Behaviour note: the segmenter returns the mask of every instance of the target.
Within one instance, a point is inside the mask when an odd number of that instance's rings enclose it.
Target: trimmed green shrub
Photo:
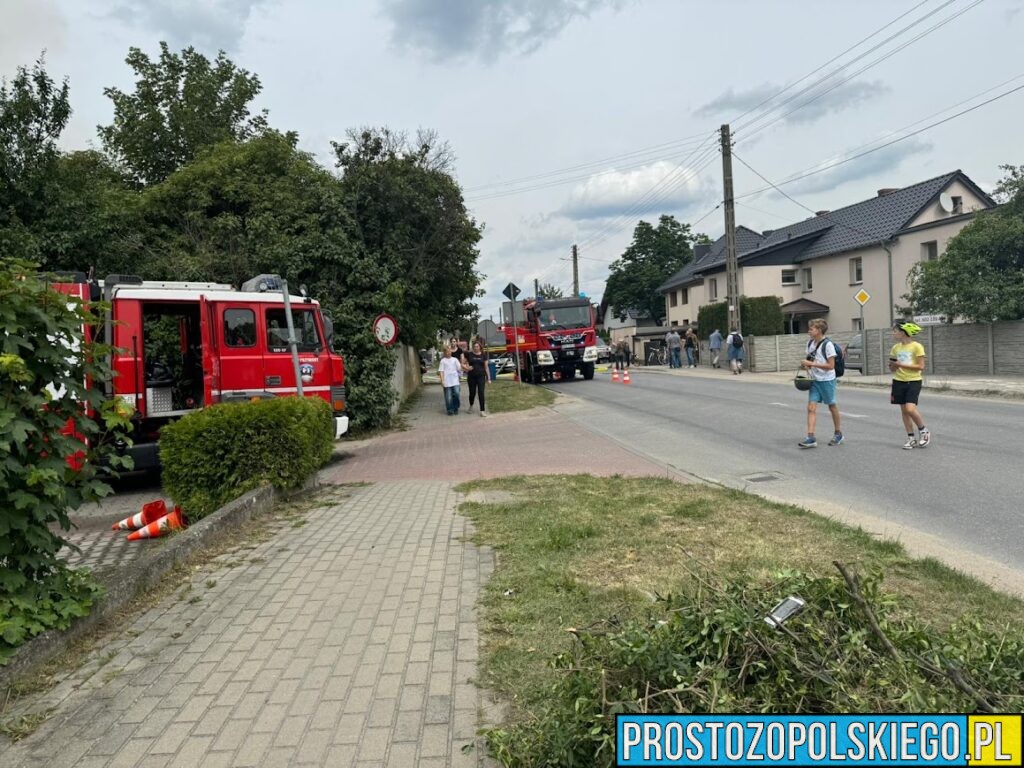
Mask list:
[[[741,298],[741,318],[744,334],[755,336],[770,336],[784,333],[784,320],[779,299],[774,296],[763,296],[759,297]]]
[[[266,484],[282,490],[298,488],[329,459],[333,449],[333,425],[330,407],[320,398],[284,397],[245,403],[216,405],[188,415],[161,430],[160,451],[165,489],[191,521],[201,518],[245,492]]]
[[[704,305],[699,309],[697,321],[699,337],[707,339],[716,328],[724,335],[731,330],[728,326],[728,307],[726,301]]]
[[[741,297],[740,303],[741,319],[743,335],[758,336],[778,335],[784,333],[784,319],[779,299],[773,296]],[[698,313],[698,329],[702,338],[707,338],[716,327],[724,334],[728,332],[728,309],[726,301],[702,306]]]

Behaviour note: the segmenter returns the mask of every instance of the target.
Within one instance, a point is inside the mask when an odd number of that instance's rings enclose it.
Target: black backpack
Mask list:
[[[733,333],[732,336],[732,346],[738,349],[742,348],[744,343],[743,338],[739,333]]]
[[[840,344],[826,337],[815,347],[814,353],[816,357],[818,349],[831,340],[836,351],[834,367],[834,371],[837,378],[843,377],[845,373],[845,367],[844,350]]]

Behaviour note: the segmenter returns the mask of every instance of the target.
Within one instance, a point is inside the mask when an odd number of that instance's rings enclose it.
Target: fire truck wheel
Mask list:
[[[582,366],[582,375],[585,380],[593,380],[595,372],[595,367],[594,363],[587,363]]]

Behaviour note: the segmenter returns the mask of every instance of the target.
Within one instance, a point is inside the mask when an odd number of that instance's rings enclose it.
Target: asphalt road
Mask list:
[[[565,382],[551,387],[574,398],[557,409],[655,460],[704,478],[806,506],[817,511],[841,509],[921,531],[958,547],[1015,569],[1024,569],[1024,403],[940,395],[922,394],[921,410],[934,437],[928,449],[902,450],[905,435],[897,408],[888,403],[888,391],[840,386],[839,401],[847,443],[837,447],[825,446],[833,428],[827,410],[819,408],[818,449],[803,450],[796,446],[806,432],[806,396],[788,383],[757,378],[756,374],[673,375],[636,371],[631,386],[611,382],[607,373],[592,381]]]

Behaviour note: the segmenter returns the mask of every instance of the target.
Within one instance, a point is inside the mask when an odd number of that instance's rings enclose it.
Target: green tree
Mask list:
[[[238,141],[256,136],[267,129],[266,110],[252,116],[249,103],[261,92],[260,78],[230,62],[223,50],[211,61],[190,46],[179,54],[172,52],[165,42],[160,42],[160,57],[155,61],[136,47],[130,49],[126,61],[137,77],[134,93],[126,93],[115,87],[107,87],[104,92],[113,102],[114,118],[112,125],[97,127],[105,149],[138,184],[158,183],[197,156],[201,149],[230,139]]]
[[[371,423],[386,423],[390,418],[390,378],[394,364],[392,354],[374,344],[371,329],[372,318],[382,310],[393,314],[400,324],[400,341],[418,347],[434,343],[437,329],[452,329],[465,324],[479,312],[472,300],[479,292],[480,275],[475,271],[481,229],[467,212],[459,186],[451,176],[451,150],[434,135],[421,133],[412,141],[383,127],[349,132],[349,142],[335,145],[345,206],[353,220],[358,244],[352,263],[341,278],[336,318],[339,334],[350,345],[347,363],[356,380],[365,384],[352,406],[358,420],[360,412],[370,415]]]
[[[546,297],[544,298],[552,299],[563,298],[564,296],[562,289],[549,283],[541,283],[539,286],[539,295]]]
[[[57,556],[65,542],[50,526],[70,530],[68,511],[110,493],[110,487],[97,476],[98,466],[112,440],[127,429],[130,417],[118,400],[104,402],[98,389],[88,386],[89,379],[105,379],[110,371],[102,361],[110,350],[83,337],[85,324],[98,324],[101,318],[79,301],[58,292],[36,274],[35,264],[0,257],[0,665],[17,645],[50,627],[66,627],[73,617],[83,615],[98,591],[86,575],[69,570]],[[114,467],[120,465],[117,457],[108,456]]]
[[[611,263],[609,276],[605,290],[605,297],[623,319],[627,310],[634,309],[657,320],[663,319],[665,315],[665,298],[655,290],[675,272],[690,262],[692,258],[692,245],[696,241],[689,224],[680,223],[672,215],[661,215],[657,226],[641,221],[635,228],[632,242],[619,259]]]
[[[48,192],[59,156],[57,141],[71,114],[67,81],[58,86],[47,73],[42,57],[31,68],[19,67],[11,81],[0,81],[0,251],[10,256],[35,257],[38,252],[38,244],[32,230],[35,224],[46,216]]]
[[[1024,319],[1024,166],[1015,167],[1008,165],[1002,167],[1006,174],[996,191],[1007,202],[999,208],[981,213],[948,242],[945,253],[938,260],[916,264],[910,276],[911,292],[905,296],[917,312],[942,314],[978,322]]]

